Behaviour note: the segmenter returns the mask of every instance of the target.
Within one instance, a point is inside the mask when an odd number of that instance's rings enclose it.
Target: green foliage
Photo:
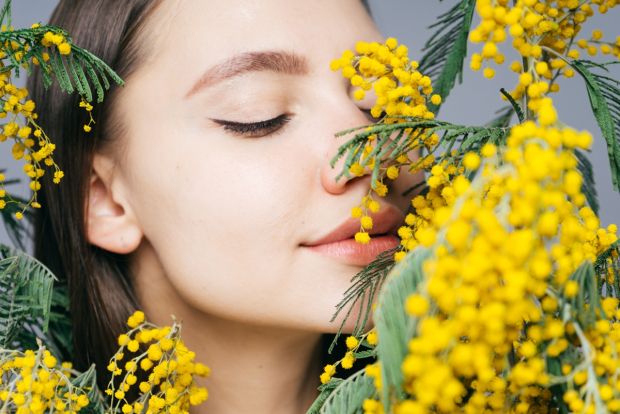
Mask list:
[[[318,387],[319,395],[315,400],[309,409],[307,410],[306,414],[317,414],[320,412],[321,408],[327,399],[332,393],[344,380],[340,378],[332,377],[330,381]]]
[[[353,132],[357,132],[355,136],[340,146],[336,154],[330,162],[333,167],[339,158],[345,157],[345,164],[343,169],[336,178],[343,176],[349,176],[349,167],[355,162],[359,162],[362,166],[366,165],[373,156],[377,157],[373,170],[372,176],[373,182],[379,173],[381,165],[392,163],[397,157],[405,152],[410,151],[411,135],[421,133],[428,135],[436,133],[441,136],[438,144],[426,152],[436,154],[438,163],[446,159],[452,159],[456,161],[465,153],[471,151],[479,151],[484,144],[491,143],[499,146],[503,145],[509,131],[507,127],[471,126],[457,125],[442,121],[408,117],[403,117],[403,122],[392,124],[378,124],[368,127],[359,127],[340,132],[336,136],[341,136]],[[367,158],[361,161],[364,146],[369,136],[377,134],[377,142],[376,146]],[[411,131],[405,134],[405,130]]]
[[[490,121],[484,126],[491,127],[501,127],[505,128],[509,126],[513,117],[515,113],[513,106],[507,106],[496,111],[496,117]]]
[[[435,92],[445,100],[457,81],[462,82],[463,63],[467,55],[467,43],[473,15],[475,8],[475,0],[461,0],[447,12],[439,16],[436,22],[428,28],[437,30],[426,43],[423,50],[424,54],[420,61],[419,71],[432,78]],[[432,105],[428,108],[435,113],[439,110],[439,106]]]
[[[12,1],[10,0],[5,0],[4,4],[0,12],[0,25],[5,24],[7,27],[11,25],[12,15],[11,9]]]
[[[600,73],[594,74],[592,70],[599,70],[608,71],[607,67],[610,64],[598,64],[590,61],[582,60],[569,61],[569,64],[581,75],[585,82],[592,110],[607,145],[613,185],[616,190],[620,191],[620,81]]]
[[[501,93],[509,102],[517,116],[519,123],[522,123],[525,119],[526,118],[522,108],[521,107],[515,100],[510,93],[505,90],[504,88],[500,88]],[[504,125],[507,126],[509,125]]]
[[[572,308],[575,314],[575,318],[581,326],[587,329],[592,326],[597,319],[596,314],[596,309],[601,309],[600,300],[600,286],[597,279],[593,264],[585,262],[571,275],[571,279],[577,282],[579,286],[578,294],[571,301]]]
[[[51,71],[55,75],[61,89],[68,93],[76,92],[90,102],[93,98],[91,84],[94,86],[97,97],[97,102],[102,102],[104,98],[104,89],[109,89],[110,85],[109,78],[120,85],[124,84],[121,78],[102,61],[98,58],[87,51],[76,46],[72,46],[71,54],[65,57],[59,53],[55,49],[49,52],[50,56],[49,66],[42,66],[45,70],[42,70],[44,82],[46,87],[51,84],[51,79],[47,74]]]
[[[364,312],[359,312],[357,317],[353,335],[357,336],[361,334],[371,314],[373,300],[394,263],[393,255],[397,249],[393,249],[381,253],[377,258],[361,271],[354,276],[351,281],[351,285],[344,294],[343,298],[336,307],[338,308],[329,322],[333,322],[340,313],[347,307],[349,307],[330,346],[328,352],[331,353],[341,334],[343,326],[349,318],[354,308],[359,302],[359,308]]]
[[[578,163],[577,167],[583,178],[582,191],[586,198],[588,204],[594,212],[598,215],[600,206],[599,205],[597,193],[595,185],[594,174],[592,165],[587,155],[582,151],[576,150],[575,153]]]
[[[10,348],[22,350],[38,348],[37,341],[42,341],[53,354],[64,359],[70,359],[72,349],[68,294],[64,285],[54,285],[56,278],[49,269],[32,257],[23,252],[14,250],[4,245],[0,245],[0,348]]]
[[[418,248],[407,255],[402,261],[397,264],[389,275],[380,293],[377,307],[374,313],[374,318],[379,340],[377,347],[377,355],[380,362],[382,383],[383,385],[381,399],[384,407],[388,412],[395,397],[400,400],[403,396],[403,376],[401,366],[403,360],[407,353],[407,343],[413,332],[412,318],[406,314],[404,305],[407,298],[410,294],[414,293],[423,279],[422,263],[429,255],[430,250]]]
[[[89,400],[89,405],[80,411],[80,413],[87,414],[89,413],[98,414],[105,412],[105,400],[101,392],[97,386],[96,367],[93,363],[86,372],[81,373],[70,381],[73,386],[86,392]]]
[[[97,102],[102,102],[104,98],[104,92],[110,88],[110,80],[122,86],[125,82],[103,61],[88,51],[74,44],[69,34],[61,28],[51,25],[42,25],[38,27],[0,32],[0,48],[5,54],[11,63],[2,68],[2,71],[13,71],[18,78],[23,62],[27,62],[37,57],[45,89],[53,83],[53,77],[57,80],[61,89],[67,93],[77,92],[80,96],[89,102],[93,100],[93,87],[96,94]],[[56,46],[46,47],[40,43],[46,32],[62,35],[71,46],[71,53],[67,55],[61,55]],[[2,21],[7,20],[6,26],[10,26],[10,20],[11,0],[6,0],[2,9]],[[15,54],[18,49],[24,53],[20,61],[16,59]],[[49,53],[49,60],[45,61],[42,53]],[[32,73],[32,65],[29,64],[27,68],[28,73]],[[11,46],[13,42],[20,46],[16,50]],[[24,50],[26,45],[30,50]]]
[[[610,297],[620,297],[620,242],[615,242],[611,247],[598,256],[594,264],[595,273],[600,277],[599,282],[601,286],[600,290],[603,296]],[[612,275],[611,282],[607,277]]]
[[[362,406],[364,400],[373,397],[375,391],[372,379],[366,376],[362,369],[350,377],[346,380],[341,380],[336,383],[336,386],[325,399],[318,411],[311,408],[308,414],[320,413],[321,414],[359,414],[363,413]]]
[[[47,331],[52,301],[52,288],[55,277],[46,267],[35,259],[22,252],[16,252],[5,246],[0,245],[0,348],[16,348],[29,349],[36,348],[35,341],[38,326],[43,332]]]

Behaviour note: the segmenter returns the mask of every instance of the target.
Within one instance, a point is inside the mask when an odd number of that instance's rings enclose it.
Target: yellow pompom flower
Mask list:
[[[354,237],[355,241],[362,244],[368,244],[370,241],[370,235],[366,232],[357,232]]]
[[[360,222],[363,229],[368,230],[372,229],[373,227],[373,221],[371,217],[369,216],[363,216],[362,218],[361,216]]]
[[[346,338],[346,345],[349,350],[356,348],[359,343],[358,339],[357,338],[353,336],[350,336]]]
[[[65,42],[58,44],[58,50],[61,55],[67,55],[71,53],[71,46],[69,43]]]
[[[419,294],[415,294],[408,297],[406,301],[405,308],[408,314],[418,317],[422,316],[428,312],[429,306],[428,300],[423,296]]]
[[[480,165],[480,158],[477,153],[469,152],[463,157],[463,164],[467,169],[472,170],[476,170]]]

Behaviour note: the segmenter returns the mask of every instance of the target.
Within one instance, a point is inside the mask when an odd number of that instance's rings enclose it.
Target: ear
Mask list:
[[[86,222],[87,240],[92,244],[113,253],[126,254],[133,252],[139,245],[143,236],[142,230],[138,223],[131,207],[124,195],[125,191],[123,182],[115,172],[114,163],[110,158],[96,153],[93,160],[93,168],[91,174],[86,209]]]

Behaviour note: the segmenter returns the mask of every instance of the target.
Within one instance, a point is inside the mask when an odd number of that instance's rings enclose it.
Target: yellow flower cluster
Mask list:
[[[23,211],[30,205],[35,208],[41,207],[37,201],[37,193],[41,186],[41,179],[46,171],[46,167],[52,168],[54,172],[53,182],[59,183],[63,173],[53,159],[54,145],[46,134],[36,123],[37,116],[34,112],[35,104],[32,100],[25,100],[29,92],[24,88],[18,88],[10,82],[9,72],[0,73],[0,101],[3,105],[0,114],[0,118],[8,118],[0,131],[0,143],[9,139],[13,140],[12,155],[15,160],[21,160],[25,161],[23,168],[24,172],[30,179],[29,187],[32,191],[31,200],[15,215],[20,220],[23,216]],[[6,191],[3,185],[0,194],[0,208],[4,208],[7,204],[6,198]],[[24,116],[25,121],[22,125],[17,117]],[[10,199],[7,202],[17,202]],[[3,182],[5,177],[0,177]]]
[[[401,250],[395,253],[395,258],[397,262],[403,259],[407,253],[419,246],[430,247],[435,243],[439,226],[446,218],[457,197],[461,195],[467,190],[469,183],[467,179],[461,175],[464,171],[464,167],[451,164],[447,159],[430,167],[430,173],[426,181],[429,189],[425,194],[416,196],[410,201],[414,210],[405,217],[405,224],[398,229],[398,234],[401,240]],[[429,154],[427,163],[433,163],[434,157]]]
[[[50,31],[46,31],[41,39],[41,44],[46,47],[50,47],[55,46],[60,54],[65,55],[69,55],[71,52],[71,46],[70,42],[66,39],[64,35],[60,33],[55,33]],[[31,26],[32,29],[38,29],[40,26],[40,24],[36,23]],[[37,64],[38,60],[33,63]]]
[[[205,377],[210,374],[210,369],[203,364],[194,361],[195,353],[189,350],[180,338],[180,328],[176,323],[171,327],[159,328],[145,321],[144,312],[137,311],[128,318],[127,324],[130,331],[118,337],[119,349],[106,368],[113,374],[105,393],[111,397],[111,406],[115,411],[125,414],[138,413],[153,414],[163,412],[174,414],[187,414],[191,406],[199,405],[208,398],[207,389],[196,385],[194,376]],[[129,401],[126,397],[132,387],[139,389],[139,397],[134,401]],[[139,378],[148,376],[148,380],[139,382]]]
[[[23,414],[41,414],[49,412],[55,412],[59,414],[73,414],[78,412],[89,404],[89,398],[82,390],[72,385],[71,381],[75,376],[70,363],[64,362],[59,365],[57,359],[47,350],[42,348],[37,351],[28,350],[24,352],[0,350],[0,412]]]
[[[559,86],[556,82],[558,76],[570,77],[574,76],[574,70],[567,66],[567,62],[580,56],[579,50],[572,47],[575,39],[587,19],[594,15],[594,9],[598,7],[599,13],[605,13],[619,3],[615,0],[602,0],[590,1],[568,0],[547,1],[535,0],[519,0],[512,2],[505,0],[478,0],[475,5],[481,20],[480,24],[470,32],[470,40],[474,43],[483,43],[482,51],[472,55],[470,67],[477,71],[484,67],[483,72],[485,77],[492,78],[496,72],[489,63],[504,64],[505,56],[497,46],[511,37],[513,47],[523,60],[511,62],[510,68],[519,74],[519,82],[511,94],[517,100],[523,98],[527,101],[527,108],[537,114],[542,105],[547,110],[551,105],[541,103],[546,94],[559,91]],[[579,39],[576,44],[591,55],[596,54],[598,45],[602,53],[620,57],[620,38],[615,39],[615,43],[602,41],[603,33],[597,29],[592,34],[591,39]]]
[[[357,42],[355,52],[348,50],[343,52],[342,56],[331,63],[331,70],[340,70],[343,77],[349,79],[351,85],[357,88],[353,93],[355,99],[360,100],[365,98],[367,91],[373,90],[375,97],[374,104],[370,110],[371,115],[385,124],[399,123],[410,117],[433,119],[435,114],[427,108],[429,104],[437,105],[441,104],[441,97],[433,92],[431,79],[418,71],[419,63],[408,59],[408,48],[404,45],[399,45],[396,39],[388,38],[384,44],[373,42]],[[361,204],[352,210],[352,217],[360,219],[360,230],[355,236],[356,241],[363,244],[369,243],[370,237],[367,231],[371,229],[373,224],[368,212],[376,213],[379,209],[379,203],[371,197],[373,192],[380,197],[386,197],[388,188],[382,179],[394,180],[398,178],[401,168],[408,166],[410,172],[418,171],[431,164],[433,160],[411,160],[404,152],[391,165],[380,168],[379,178],[372,182],[370,192],[364,198]],[[352,176],[361,176],[374,169],[376,161],[377,135],[371,135],[363,149],[359,162],[353,162],[348,171]],[[432,150],[440,138],[435,134],[427,135],[422,131],[405,130],[410,139],[407,152],[422,147]]]
[[[346,370],[351,369],[357,359],[356,354],[363,351],[359,349],[363,347],[366,351],[374,349],[378,341],[376,330],[373,328],[358,338],[354,336],[350,336],[346,338],[346,343],[347,351],[342,359],[339,360],[333,364],[329,364],[325,365],[323,372],[320,376],[320,380],[322,384],[329,382],[333,375],[335,375],[337,367],[340,366]]]
[[[615,58],[620,59],[620,36],[617,36],[615,42],[605,41],[603,39],[603,32],[599,29],[592,30],[593,31],[588,39],[584,38],[577,40],[576,44],[581,49],[587,52],[589,56],[595,56],[599,52],[604,55],[613,55]]]
[[[372,42],[357,42],[355,52],[348,50],[344,52],[340,58],[331,62],[331,70],[341,70],[343,76],[349,79],[352,86],[359,88],[354,91],[354,98],[358,100],[364,99],[366,92],[372,89],[375,93],[376,97],[374,105],[370,110],[372,117],[379,118],[384,112],[386,117],[385,123],[397,122],[398,118],[390,118],[396,116],[409,116],[433,119],[435,114],[427,109],[427,102],[432,101],[438,104],[441,98],[436,95],[431,95],[433,91],[431,79],[418,71],[418,62],[408,60],[408,48],[404,45],[398,45],[397,39],[389,38],[383,44]]]
[[[0,119],[7,119],[4,123],[0,125],[0,143],[10,139],[14,142],[12,148],[12,155],[15,160],[24,160],[23,171],[30,178],[29,187],[33,194],[25,205],[13,199],[7,193],[3,183],[6,178],[0,174],[0,209],[5,208],[8,203],[16,204],[21,207],[15,214],[16,219],[22,219],[27,207],[40,208],[37,195],[41,187],[41,181],[46,172],[46,168],[53,169],[53,176],[51,180],[58,185],[64,177],[64,173],[55,162],[53,156],[55,145],[43,130],[37,123],[38,116],[35,112],[35,102],[26,99],[29,93],[26,88],[17,88],[11,81],[12,69],[0,73],[0,102],[2,106],[0,113]],[[5,67],[4,59],[8,59],[10,55],[26,69],[30,65],[25,56],[35,47],[27,40],[20,42],[13,40],[4,42],[4,47],[0,54],[0,69]],[[46,48],[56,47],[61,56],[71,54],[71,43],[62,34],[47,31],[40,36],[40,44]],[[90,117],[89,123],[83,127],[86,132],[90,131],[94,120],[91,114],[92,105],[82,100],[79,106],[85,108]],[[49,52],[41,52],[44,63],[50,60]],[[32,56],[31,61],[33,65],[42,65],[37,57]],[[4,24],[0,32],[10,32],[14,31],[13,27],[7,28]],[[40,24],[32,24],[31,29],[40,29]]]
[[[364,369],[365,374],[370,378],[372,378],[375,389],[379,392],[381,392],[383,387],[381,376],[381,361],[379,361],[374,363],[366,365]],[[384,408],[380,400],[371,398],[366,398],[363,402],[362,406],[363,414],[384,414],[385,412]]]
[[[409,138],[407,150],[426,148],[430,155],[412,161],[403,155],[381,168],[390,179],[397,178],[404,165],[410,172],[427,171],[427,191],[412,198],[413,213],[408,214],[399,232],[402,251],[395,254],[395,261],[403,260],[408,252],[421,247],[432,253],[423,266],[424,280],[403,305],[411,320],[412,333],[402,365],[404,401],[389,400],[395,414],[458,413],[557,413],[560,398],[570,412],[620,412],[620,386],[617,350],[620,346],[620,304],[617,298],[620,269],[616,224],[602,228],[594,212],[586,204],[575,151],[591,148],[591,134],[558,127],[557,112],[548,93],[560,91],[556,81],[559,76],[572,77],[575,72],[567,65],[580,56],[576,46],[591,55],[599,53],[620,57],[620,38],[607,43],[597,28],[588,39],[576,40],[583,24],[594,12],[605,13],[619,3],[614,0],[579,1],[575,0],[480,0],[475,3],[482,22],[470,33],[470,41],[484,44],[480,53],[473,54],[470,66],[492,79],[495,72],[489,63],[504,64],[505,57],[497,47],[509,37],[522,60],[511,64],[511,69],[519,74],[519,82],[510,95],[522,101],[527,121],[510,129],[505,148],[486,143],[475,153],[435,157],[439,137],[431,131],[401,128]],[[378,97],[371,112],[382,123],[408,122],[414,117],[433,119],[433,113],[415,105],[442,103],[420,74],[410,83],[417,68],[393,38],[383,45],[360,43],[331,64],[358,88],[353,97],[361,100],[372,87]],[[386,137],[366,134],[367,140],[357,147],[349,173],[359,177],[375,167],[378,141]],[[366,244],[370,239],[366,233],[373,225],[369,212],[378,210],[378,203],[369,194],[350,213],[361,221],[356,240]],[[366,365],[366,376],[373,378],[377,392],[382,390],[381,363]],[[384,401],[368,398],[362,407],[365,414],[384,413]],[[336,365],[327,365],[320,381],[327,382],[335,372]],[[352,365],[350,348],[340,364]],[[375,193],[384,197],[387,189]]]
[[[581,392],[568,394],[571,409],[592,403],[594,397],[603,399],[610,409],[620,409],[620,390],[609,392],[607,386],[615,387],[616,358],[613,354],[620,332],[620,326],[603,315],[580,337],[581,328],[576,315],[565,314],[581,285],[569,279],[584,262],[591,262],[617,240],[617,227],[600,228],[598,220],[590,208],[585,207],[574,149],[589,149],[592,137],[586,133],[528,122],[512,128],[505,151],[501,153],[502,165],[491,157],[482,167],[474,155],[466,163],[472,168],[481,168],[479,177],[470,184],[464,176],[458,176],[451,182],[462,181],[456,194],[461,196],[453,207],[435,207],[433,218],[438,230],[437,244],[430,240],[426,244],[434,246],[434,256],[425,262],[424,269],[428,277],[418,291],[407,299],[405,310],[416,322],[416,333],[409,343],[409,353],[402,365],[406,392],[411,397],[397,406],[396,413],[430,412],[503,413],[507,404],[511,404],[511,413],[533,412],[549,404],[551,375],[546,364],[546,359],[558,357],[573,343],[579,343],[584,349],[583,366],[587,366],[590,357],[584,348],[597,346],[598,353],[592,368],[596,375],[588,384],[566,367],[566,377],[553,379],[565,383]],[[605,304],[615,316],[618,302],[614,300]],[[516,361],[511,362],[513,348],[518,352]],[[496,151],[487,148],[487,156]]]

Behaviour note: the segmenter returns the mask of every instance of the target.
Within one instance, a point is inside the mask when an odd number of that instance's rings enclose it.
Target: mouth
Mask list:
[[[400,244],[399,238],[392,234],[379,234],[372,236],[368,244],[360,244],[353,238],[338,241],[314,246],[303,246],[310,250],[320,254],[335,258],[347,264],[357,266],[366,266],[372,262],[382,252],[395,248]]]
[[[350,218],[322,237],[301,246],[313,252],[334,258],[346,264],[357,266],[365,266],[372,262],[380,253],[397,247],[400,243],[397,232],[404,219],[403,213],[397,208],[391,205],[383,205],[377,214],[370,214],[373,220],[373,228],[368,231],[371,238],[368,244],[358,243],[354,237],[357,232],[361,230],[359,219]]]

